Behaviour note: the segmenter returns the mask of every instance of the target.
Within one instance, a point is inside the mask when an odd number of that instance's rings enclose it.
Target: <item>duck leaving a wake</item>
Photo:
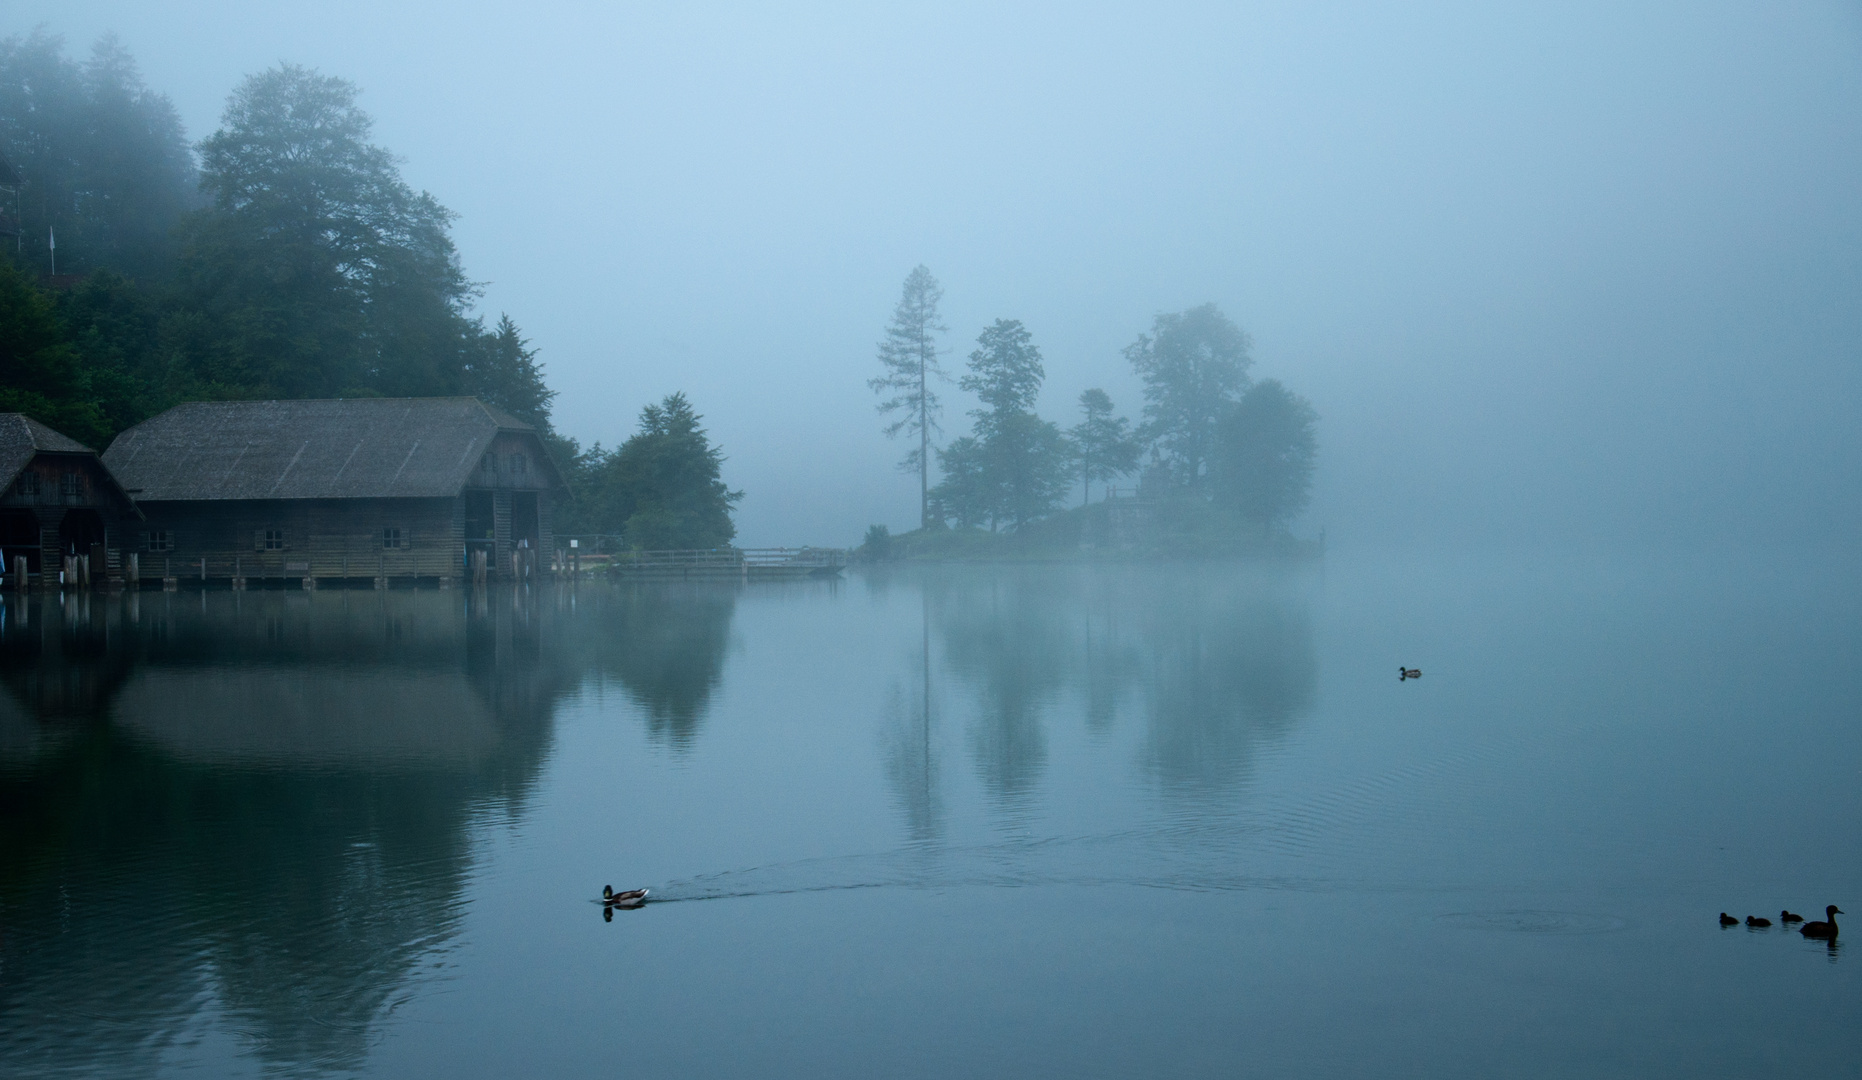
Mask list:
[[[1399,681],[1404,681],[1410,679],[1419,679],[1422,674],[1419,668],[1406,668],[1400,666],[1400,672]]]
[[[605,885],[602,892],[604,906],[626,910],[636,909],[646,904],[646,898],[650,890],[645,888],[615,893],[611,886]]]

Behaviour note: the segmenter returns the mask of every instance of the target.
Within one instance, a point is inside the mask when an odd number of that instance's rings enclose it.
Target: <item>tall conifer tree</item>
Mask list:
[[[932,439],[940,430],[937,419],[941,406],[932,384],[935,379],[948,379],[938,363],[937,336],[948,328],[940,321],[938,306],[944,291],[928,269],[921,264],[913,269],[904,282],[901,297],[877,353],[884,373],[868,382],[870,387],[884,397],[877,407],[882,414],[898,413],[899,417],[883,429],[889,438],[904,433],[916,436],[917,445],[899,462],[902,471],[918,470],[921,482],[921,529],[931,521],[928,472]]]

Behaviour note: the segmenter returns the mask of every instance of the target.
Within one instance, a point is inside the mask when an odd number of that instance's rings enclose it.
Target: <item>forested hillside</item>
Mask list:
[[[551,427],[551,392],[532,348],[508,314],[490,322],[474,310],[480,291],[465,270],[449,232],[455,216],[434,196],[406,184],[390,151],[370,141],[372,124],[350,82],[287,63],[247,77],[231,94],[217,130],[192,147],[170,100],[144,84],[133,59],[114,39],[104,38],[83,62],[67,57],[62,40],[42,30],[0,42],[0,149],[17,181],[0,212],[14,222],[0,269],[0,411],[22,411],[100,450],[122,429],[182,401],[221,399],[475,395],[538,427],[583,497],[558,508],[563,530],[626,534],[631,514],[647,509],[639,530],[661,546],[711,546],[734,535],[721,481],[693,492],[654,489],[653,477],[716,474],[718,456],[686,406],[688,462],[646,467],[618,459],[648,451],[636,438],[615,452],[583,448]]]

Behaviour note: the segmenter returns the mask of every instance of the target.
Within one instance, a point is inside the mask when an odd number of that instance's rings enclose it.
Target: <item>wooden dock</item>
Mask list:
[[[633,551],[602,553],[583,551],[569,553],[561,569],[572,575],[578,563],[581,575],[604,573],[627,579],[714,579],[767,580],[830,577],[838,576],[848,563],[848,553],[845,549],[807,547],[799,548],[727,548],[703,550]]]

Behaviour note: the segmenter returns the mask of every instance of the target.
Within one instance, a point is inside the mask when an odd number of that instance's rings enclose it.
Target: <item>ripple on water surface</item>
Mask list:
[[[1437,917],[1440,922],[1460,929],[1548,934],[1592,934],[1613,932],[1627,928],[1626,920],[1602,914],[1537,910],[1448,913]]]

